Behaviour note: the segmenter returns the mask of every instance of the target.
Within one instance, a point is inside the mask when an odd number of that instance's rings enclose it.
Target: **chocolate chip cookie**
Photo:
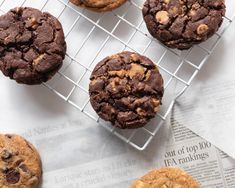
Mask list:
[[[42,172],[41,167],[41,161],[38,153],[32,144],[31,144],[23,138],[17,135],[11,135],[7,134],[7,135],[0,134],[0,188],[38,188],[40,181]]]
[[[214,34],[218,30],[222,23],[225,12],[225,7],[224,0],[147,0],[144,4],[143,11],[143,16],[150,34],[157,39],[170,48],[187,49],[191,47],[195,44],[197,44],[206,40]]]
[[[190,176],[185,172],[179,169],[175,168],[161,168],[163,169],[155,170],[154,170],[150,172],[141,178],[135,181],[130,187],[131,188],[200,188],[199,184]]]
[[[156,65],[148,58],[132,52],[123,52],[107,57],[97,64],[91,75],[89,89],[91,105],[101,118],[112,123],[113,126],[123,129],[129,129],[138,128],[144,126],[150,119],[154,117],[159,110],[164,90],[162,77]]]
[[[117,8],[126,2],[128,0],[71,0],[69,1],[78,6],[80,6],[86,8],[87,8],[94,11],[101,12],[110,11],[116,8]]]
[[[62,65],[66,50],[66,45],[63,31],[61,25],[57,19],[48,13],[43,13],[37,9],[26,7],[20,7],[11,10],[0,18],[0,69],[5,76],[15,80],[19,83],[30,84],[39,84],[48,80],[57,72]]]

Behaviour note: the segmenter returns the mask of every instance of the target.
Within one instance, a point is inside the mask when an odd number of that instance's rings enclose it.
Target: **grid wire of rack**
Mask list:
[[[233,10],[230,14],[225,16],[223,24],[218,32],[206,42],[196,46],[186,51],[173,50],[165,47],[149,35],[142,17],[141,11],[144,0],[129,0],[120,8],[111,12],[105,13],[96,13],[74,6],[67,0],[42,0],[38,1],[32,0],[13,0],[15,6],[31,6],[41,10],[50,12],[60,20],[64,28],[66,40],[68,48],[63,67],[61,69],[52,80],[43,84],[60,97],[91,118],[122,140],[139,150],[144,150],[149,144],[169,114],[175,102],[186,90],[207,60],[210,56],[214,49],[219,43],[224,33],[229,27],[234,19]],[[99,61],[110,54],[119,52],[125,50],[133,51],[147,56],[156,63],[164,79],[165,94],[163,98],[163,104],[161,110],[153,120],[146,126],[142,128],[134,130],[121,130],[112,126],[108,123],[99,118],[90,105],[88,89],[89,80],[92,70]],[[10,5],[6,0],[0,1],[0,11],[4,13],[14,5]]]

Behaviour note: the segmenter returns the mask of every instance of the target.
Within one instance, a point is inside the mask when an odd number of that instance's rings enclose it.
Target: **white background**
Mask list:
[[[150,166],[154,166],[154,162],[153,157],[160,157],[160,148],[164,147],[164,143],[159,143],[160,137],[167,137],[167,130],[162,129],[161,135],[157,136],[146,151],[140,153],[129,147],[113,136],[77,110],[62,100],[44,86],[31,86],[19,85],[0,74],[0,85],[1,89],[0,96],[1,101],[0,114],[0,122],[1,132],[21,134],[34,143],[42,156],[45,172],[64,167],[73,161],[78,165],[87,162],[92,162],[93,159],[101,159],[113,154],[120,155],[128,151],[128,155],[123,156],[123,160],[134,156],[141,161],[139,166],[139,170],[148,169],[145,163],[147,161],[153,161]],[[209,114],[215,121],[202,116],[209,113],[203,107],[198,104],[214,105],[216,102],[212,97],[208,103],[207,98],[202,98],[201,88],[209,88],[213,86],[217,83],[227,83],[235,81],[235,77],[234,73],[235,67],[234,59],[235,47],[234,43],[235,39],[235,23],[233,23],[222,39],[222,40],[208,61],[199,75],[198,75],[189,91],[184,96],[186,101],[191,101],[191,92],[193,97],[201,97],[200,103],[195,103],[196,108],[191,108],[196,112],[191,114],[190,119],[193,120],[195,115],[201,115],[202,121],[197,121],[181,120],[186,122],[185,126],[189,127],[201,136],[212,142],[216,146],[225,151],[235,158],[235,127],[235,108],[232,100],[230,104],[226,104],[226,113],[230,114],[231,119],[227,119],[224,123],[224,116],[218,115],[218,107]],[[180,106],[184,105],[184,100],[179,100]],[[235,88],[230,88],[231,94],[234,94]],[[70,155],[70,161],[66,161],[66,155]],[[58,136],[53,140],[48,139],[52,136]],[[219,89],[218,88],[214,92],[214,96]],[[219,116],[213,116],[213,112]],[[66,133],[66,136],[59,136]],[[224,89],[223,84],[220,87]]]

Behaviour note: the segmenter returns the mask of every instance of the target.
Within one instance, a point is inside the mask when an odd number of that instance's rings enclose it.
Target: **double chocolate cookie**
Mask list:
[[[87,8],[94,11],[101,12],[110,11],[116,8],[117,8],[127,1],[128,0],[71,0],[69,1],[78,6],[80,6],[86,8]]]
[[[43,13],[37,9],[20,7],[11,10],[0,18],[0,69],[4,75],[9,77],[15,80],[19,83],[30,84],[39,84],[48,80],[57,72],[62,65],[66,50],[66,45],[63,31],[61,25],[57,19],[48,13]]]
[[[149,59],[136,53],[128,52],[123,52],[105,58],[105,59],[98,63],[91,75],[89,89],[91,105],[101,118],[112,123],[116,127],[124,129],[129,129],[138,128],[144,126],[150,119],[154,117],[159,110],[164,90],[163,85],[163,80],[156,65]]]
[[[161,168],[163,169],[154,170],[150,172],[141,178],[135,181],[130,187],[131,188],[200,188],[199,184],[189,175],[185,172],[180,169],[176,168]]]
[[[38,153],[32,144],[31,144],[23,138],[17,135],[4,135],[0,134],[0,188],[38,188],[40,183],[42,173],[41,166],[41,161]]]
[[[225,7],[224,0],[146,0],[143,9],[143,15],[148,29],[151,35],[156,38],[164,44],[170,48],[187,49],[194,45],[206,40],[214,34],[219,28],[222,23],[225,12]]]

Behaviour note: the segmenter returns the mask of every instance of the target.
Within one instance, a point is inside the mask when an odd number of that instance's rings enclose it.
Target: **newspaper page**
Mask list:
[[[185,170],[198,180],[202,188],[214,188],[218,187],[235,188],[235,160],[231,158],[226,154],[215,147],[210,143],[195,134],[176,120],[173,118],[171,118],[172,131],[172,135],[171,146],[167,147],[167,151],[165,153],[165,157],[164,162],[165,166],[179,166]]]
[[[82,114],[78,114],[79,118],[72,119],[60,124],[48,125],[44,127],[29,129],[21,134],[34,142],[42,155],[44,174],[42,188],[111,188],[123,188],[127,187],[137,178],[142,176],[152,169],[168,166],[180,167],[192,175],[200,184],[202,188],[235,188],[235,161],[208,142],[198,136],[174,119],[174,113],[170,118],[166,125],[162,126],[156,137],[147,149],[141,152],[130,147],[112,135],[103,128],[88,119]]]

